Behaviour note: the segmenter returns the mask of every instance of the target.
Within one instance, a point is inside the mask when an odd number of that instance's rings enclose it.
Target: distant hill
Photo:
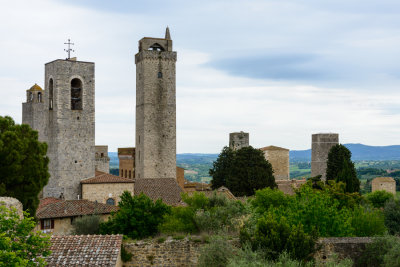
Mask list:
[[[352,153],[352,160],[356,161],[363,160],[400,160],[400,145],[384,146],[371,146],[360,144],[344,144]],[[188,165],[199,164],[205,164],[211,167],[212,166],[212,162],[216,160],[219,154],[184,153],[182,154],[177,154],[177,166],[188,167]],[[290,162],[300,162],[311,161],[311,149],[306,150],[290,150]],[[108,154],[110,158],[110,167],[118,168],[118,152],[109,152]]]
[[[360,144],[344,144],[352,153],[352,160],[356,161],[363,160],[400,160],[400,145],[384,146],[371,146]],[[290,151],[290,161],[311,161],[311,149],[306,150],[296,150]]]

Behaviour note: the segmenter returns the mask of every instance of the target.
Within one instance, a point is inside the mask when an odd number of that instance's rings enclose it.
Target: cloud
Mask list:
[[[78,1],[23,0],[3,2],[0,20],[0,53],[1,115],[11,115],[17,122],[21,122],[21,104],[25,99],[25,91],[36,82],[43,87],[44,63],[65,57],[63,44],[68,37],[75,43],[74,50],[78,60],[93,61],[96,65],[96,144],[109,144],[110,151],[116,151],[117,147],[134,146],[135,123],[135,72],[134,55],[137,51],[137,41],[145,36],[163,37],[166,24],[170,26],[174,49],[178,52],[177,73],[177,152],[217,152],[228,143],[228,133],[241,130],[250,132],[250,143],[256,147],[276,145],[294,149],[310,148],[311,133],[326,131],[340,132],[341,141],[374,145],[399,144],[400,119],[399,72],[400,19],[397,13],[400,9],[398,1],[383,1],[375,3],[356,0],[324,1],[309,0],[249,1],[153,1]]]

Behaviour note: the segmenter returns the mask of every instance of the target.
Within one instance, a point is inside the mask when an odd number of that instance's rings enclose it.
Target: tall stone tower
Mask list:
[[[229,133],[229,147],[234,150],[236,150],[240,149],[244,147],[248,147],[249,145],[249,133],[246,133],[242,131],[240,132]]]
[[[311,171],[311,177],[314,177],[318,175],[322,175],[321,179],[324,180],[326,179],[326,173],[328,154],[331,148],[335,145],[339,143],[339,135],[336,133],[321,133],[317,134],[312,134],[312,148]]]
[[[135,176],[137,179],[148,178],[172,178],[176,179],[176,70],[175,65],[177,58],[177,53],[172,50],[172,42],[168,27],[164,38],[142,38],[139,42],[139,52],[135,55],[136,71],[136,131]]]
[[[50,178],[48,183],[43,190],[43,197],[57,197],[62,196],[66,199],[77,199],[80,193],[80,180],[95,176],[95,107],[94,98],[95,94],[94,63],[77,61],[73,59],[57,60],[45,64],[45,91],[36,85],[27,91],[27,103],[23,103],[23,123],[29,124],[33,128],[39,132],[39,140],[47,142],[48,146],[49,168]]]

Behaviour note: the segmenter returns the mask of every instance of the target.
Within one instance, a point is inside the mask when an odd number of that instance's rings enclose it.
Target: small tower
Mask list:
[[[56,60],[45,64],[45,90],[47,93],[45,97],[48,116],[47,124],[48,130],[48,156],[50,160],[49,165],[50,178],[48,184],[43,188],[43,197],[59,197],[62,193],[66,199],[76,199],[81,195],[80,188],[80,180],[90,178],[95,176],[95,166],[94,162],[95,158],[95,90],[94,63],[90,62],[77,61],[73,59],[67,60]]]
[[[339,143],[339,135],[336,133],[321,133],[317,134],[312,134],[312,148],[311,171],[311,177],[314,177],[318,175],[322,175],[321,179],[324,180],[326,179],[326,173],[328,154],[331,148],[335,145]]]
[[[47,142],[45,131],[47,131],[46,123],[47,121],[47,115],[45,107],[44,94],[44,90],[40,86],[35,83],[31,88],[26,91],[26,101],[23,105],[22,119],[22,123],[30,125],[31,128],[38,131],[39,137],[39,141],[43,142]]]
[[[108,155],[108,146],[106,145],[99,145],[95,146],[95,169],[96,171],[100,171],[105,173],[109,173],[109,163],[110,159]]]
[[[136,131],[135,176],[137,179],[148,178],[172,178],[176,179],[176,70],[175,65],[177,58],[177,53],[172,50],[172,42],[168,27],[164,38],[142,38],[139,42],[139,52],[135,55],[136,71]]]
[[[242,131],[240,132],[229,133],[229,147],[234,150],[238,150],[244,147],[248,147],[249,145],[249,133],[246,133]]]

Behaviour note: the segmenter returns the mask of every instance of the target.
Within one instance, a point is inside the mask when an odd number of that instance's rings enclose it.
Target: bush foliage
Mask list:
[[[49,246],[50,248],[50,236],[44,234],[40,232],[34,232],[33,230],[36,224],[35,220],[26,212],[24,212],[24,218],[21,219],[15,208],[9,209],[2,205],[0,205],[0,266],[47,266],[44,257],[50,255]]]
[[[400,201],[391,199],[392,200],[387,201],[385,205],[384,210],[385,224],[388,229],[389,234],[396,235],[400,235]]]
[[[394,198],[393,194],[383,190],[379,190],[368,194],[365,196],[368,201],[376,208],[383,208],[386,202],[387,201]]]
[[[162,202],[160,199],[154,202],[150,198],[143,194],[132,196],[130,192],[126,191],[121,196],[121,200],[119,203],[120,210],[111,216],[108,221],[100,224],[100,233],[105,234],[123,234],[134,239],[147,237],[155,234],[159,231],[157,229],[159,225],[163,221],[163,217],[171,212],[171,208]]]
[[[73,229],[72,230],[72,234],[77,235],[90,235],[99,234],[100,228],[101,219],[99,215],[86,215],[75,219],[72,224]]]

